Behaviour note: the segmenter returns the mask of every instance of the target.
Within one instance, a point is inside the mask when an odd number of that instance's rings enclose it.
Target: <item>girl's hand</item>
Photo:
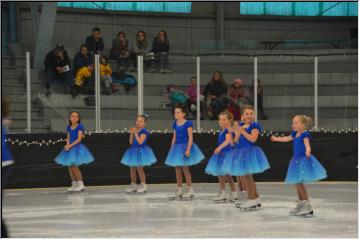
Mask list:
[[[215,154],[219,154],[221,150],[218,146],[214,151]]]
[[[136,129],[135,127],[131,127],[130,129],[130,133],[135,133]]]
[[[66,144],[64,148],[65,151],[69,151],[71,147],[70,148],[70,144]]]
[[[239,126],[238,121],[235,121],[234,124],[234,130],[237,131],[238,131]]]
[[[308,160],[310,157],[311,153],[308,151],[306,151],[305,154]]]
[[[187,157],[191,156],[190,155],[190,150],[186,150],[185,155]]]
[[[242,134],[243,132],[244,134],[245,129],[243,127],[239,126],[238,128],[238,132]]]
[[[275,141],[277,141],[277,137],[276,136],[272,136],[271,135],[270,140],[274,142]]]

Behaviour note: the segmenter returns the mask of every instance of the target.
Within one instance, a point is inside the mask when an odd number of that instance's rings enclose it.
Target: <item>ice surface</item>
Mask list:
[[[233,203],[226,203],[214,204],[211,199],[218,193],[218,185],[206,183],[200,184],[194,184],[195,196],[194,201],[170,201],[166,198],[176,191],[176,184],[148,185],[148,193],[144,195],[127,195],[123,192],[127,186],[88,187],[84,193],[66,193],[66,188],[19,190],[6,190],[5,195],[3,213],[11,237],[76,237],[80,238],[107,237],[227,237],[321,237],[328,238],[350,237],[354,238],[358,236],[358,214],[357,183],[326,183],[308,184],[308,191],[315,213],[314,218],[305,218],[289,216],[288,211],[295,206],[296,192],[293,186],[280,183],[258,183],[258,190],[262,199],[262,209],[247,212],[241,211],[235,208]]]

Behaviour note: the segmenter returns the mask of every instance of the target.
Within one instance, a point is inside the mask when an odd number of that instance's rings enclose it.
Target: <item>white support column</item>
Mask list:
[[[100,131],[101,129],[101,124],[100,97],[100,93],[101,89],[100,84],[100,58],[99,54],[95,54],[95,116],[95,127],[96,131]]]
[[[138,115],[142,115],[144,113],[143,104],[143,56],[139,56],[137,57],[138,71]]]
[[[26,79],[27,97],[27,133],[31,133],[31,86],[30,69],[30,52],[26,52]]]
[[[200,77],[200,57],[197,57],[196,60],[196,64],[197,74],[196,72],[197,86],[196,90],[197,92],[197,103],[196,101],[197,113],[196,118],[197,124],[197,128],[196,128],[198,132],[201,130],[200,119],[201,114],[200,97],[200,82],[201,84]]]
[[[258,121],[258,97],[257,99],[258,94],[257,91],[258,85],[257,81],[258,77],[258,61],[257,57],[254,57],[254,101],[255,117],[255,121]]]
[[[317,129],[318,129],[318,57],[314,57],[314,128]]]

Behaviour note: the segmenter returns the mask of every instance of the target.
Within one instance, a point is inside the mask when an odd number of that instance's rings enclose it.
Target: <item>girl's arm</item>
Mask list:
[[[134,134],[133,134],[137,141],[140,145],[144,142],[146,138],[146,134],[141,134],[140,137],[136,131]]]
[[[259,130],[257,129],[252,129],[251,134],[247,133],[244,128],[240,127],[242,128],[238,128],[240,129],[240,133],[249,141],[253,142],[254,144],[258,138],[259,134]]]
[[[293,141],[293,137],[291,135],[282,137],[271,136],[270,140],[271,138],[271,141],[276,142],[289,142]]]
[[[83,137],[83,133],[82,130],[79,130],[78,132],[78,136],[77,140],[76,140],[71,144],[69,146],[70,148],[77,144],[81,142]]]
[[[229,133],[227,133],[226,136],[226,138],[224,142],[216,148],[214,152],[217,154],[220,153],[221,150],[230,144],[231,144],[232,140],[231,134]]]
[[[175,144],[176,138],[176,131],[174,130],[173,136],[172,140],[171,147]]]
[[[131,146],[133,143],[134,138],[134,134],[132,133],[130,133],[130,137],[129,142]]]
[[[241,134],[239,130],[239,126],[240,127],[237,121],[236,123],[235,121],[234,126],[234,131],[235,133],[234,142],[239,142],[239,137],[240,139]]]
[[[193,129],[194,128],[190,127],[187,129],[188,135],[188,143],[187,148],[185,154],[186,156],[190,156],[190,150],[192,146],[193,142]]]
[[[68,131],[66,141],[66,145],[69,145],[70,137],[70,135]]]
[[[311,150],[309,138],[307,137],[306,136],[303,140],[303,141],[305,145],[306,152],[305,153],[307,158],[309,158],[311,154]]]

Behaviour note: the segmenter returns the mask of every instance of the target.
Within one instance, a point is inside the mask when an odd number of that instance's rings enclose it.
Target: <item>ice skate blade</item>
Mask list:
[[[314,213],[312,210],[310,213],[302,214],[297,214],[294,216],[299,217],[306,218],[310,218],[314,217]]]
[[[226,203],[227,200],[225,199],[221,200],[213,200],[213,202],[217,204]]]
[[[81,193],[85,191],[85,189],[83,189],[79,191],[72,191],[68,193],[76,194],[77,193]]]
[[[145,195],[147,191],[143,191],[145,192],[135,192],[135,195]]]
[[[255,206],[253,206],[245,208],[240,206],[240,210],[243,211],[250,211],[255,210],[258,208]]]
[[[138,193],[135,191],[131,192],[125,192],[126,194],[131,195],[136,195]]]
[[[180,200],[183,198],[181,197],[168,197],[168,200],[173,201]]]
[[[189,197],[182,197],[181,200],[184,201],[190,201],[194,199],[194,196],[193,195]]]

